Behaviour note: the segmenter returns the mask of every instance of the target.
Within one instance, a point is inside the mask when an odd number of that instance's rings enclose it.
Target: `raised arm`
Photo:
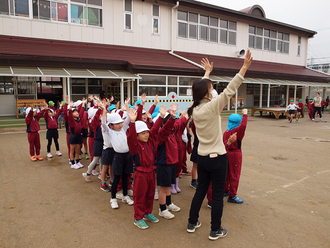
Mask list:
[[[161,145],[162,145],[171,133],[175,122],[176,114],[173,110],[170,110],[170,114],[171,116],[167,121],[163,127],[159,130],[158,137],[158,144]]]

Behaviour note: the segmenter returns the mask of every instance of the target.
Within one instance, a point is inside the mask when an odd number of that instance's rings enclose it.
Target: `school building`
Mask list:
[[[0,115],[16,115],[16,99],[44,99],[57,102],[63,100],[65,95],[69,95],[70,99],[75,100],[105,91],[107,96],[114,95],[115,99],[123,101],[128,96],[135,101],[144,91],[148,96],[148,104],[152,104],[153,96],[158,94],[162,102],[169,104],[174,101],[179,102],[180,109],[186,109],[191,102],[191,86],[194,80],[202,76],[205,71],[199,66],[201,58],[206,57],[215,63],[212,75],[216,88],[220,93],[243,64],[244,53],[250,48],[255,59],[246,75],[246,80],[237,93],[237,97],[248,107],[285,106],[290,98],[303,98],[307,95],[313,97],[318,90],[322,96],[329,95],[330,75],[306,68],[308,40],[316,35],[315,31],[268,19],[262,7],[257,5],[237,11],[192,0],[16,0],[1,0],[0,8]]]

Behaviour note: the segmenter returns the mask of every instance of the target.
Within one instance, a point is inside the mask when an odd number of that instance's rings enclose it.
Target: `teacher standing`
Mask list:
[[[192,233],[202,225],[198,219],[201,206],[211,182],[212,182],[212,198],[211,223],[211,229],[209,239],[214,240],[227,235],[227,230],[221,227],[221,220],[223,209],[223,197],[225,185],[228,164],[226,151],[222,135],[220,114],[222,110],[228,103],[230,99],[235,93],[244,80],[244,76],[252,61],[251,52],[248,50],[242,67],[239,72],[231,81],[223,92],[218,96],[212,100],[213,82],[208,78],[213,68],[213,63],[209,63],[208,59],[202,59],[202,65],[205,69],[205,74],[203,78],[194,82],[192,87],[193,99],[193,104],[188,110],[188,114],[193,117],[194,123],[196,127],[196,131],[199,141],[197,166],[198,174],[198,186],[192,201],[189,215],[187,232]]]

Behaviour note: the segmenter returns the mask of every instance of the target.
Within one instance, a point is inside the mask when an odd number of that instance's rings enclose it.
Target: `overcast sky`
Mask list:
[[[310,62],[310,58],[313,57],[313,63],[330,63],[330,0],[280,0],[275,1],[265,0],[233,0],[229,1],[209,0],[196,0],[199,1],[204,2],[234,10],[241,10],[247,7],[257,4],[261,6],[264,9],[267,19],[270,19],[318,32],[313,38],[309,39],[308,56],[308,63]]]

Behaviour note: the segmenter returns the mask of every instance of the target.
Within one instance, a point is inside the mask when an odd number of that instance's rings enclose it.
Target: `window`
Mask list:
[[[14,94],[13,82],[12,77],[6,77],[2,76],[1,78],[0,76],[0,94]]]
[[[0,3],[0,14],[7,15],[23,17],[29,17],[29,0],[1,0]]]
[[[160,6],[158,5],[153,4],[152,7],[152,8],[153,24],[152,22],[153,27],[152,32],[155,34],[159,34],[159,24],[160,10]]]
[[[249,40],[248,47],[262,50],[266,50],[280,53],[284,53],[288,54],[289,52],[289,35],[288,33],[278,32],[276,30],[264,29],[260,27],[249,25]]]
[[[298,45],[297,56],[300,56],[301,50],[301,36],[298,36]]]
[[[133,12],[132,4],[132,0],[124,0],[124,9],[125,21],[124,19],[125,25],[125,30],[132,30],[132,13],[133,15],[132,10]]]
[[[71,5],[71,23],[86,25],[97,26],[102,27],[103,23],[102,22],[102,9],[99,7],[102,7],[102,0],[71,0],[72,4]]]
[[[236,45],[236,37],[237,23],[233,21],[222,19],[215,17],[186,11],[178,10],[178,37],[182,38],[186,38],[211,42]]]

